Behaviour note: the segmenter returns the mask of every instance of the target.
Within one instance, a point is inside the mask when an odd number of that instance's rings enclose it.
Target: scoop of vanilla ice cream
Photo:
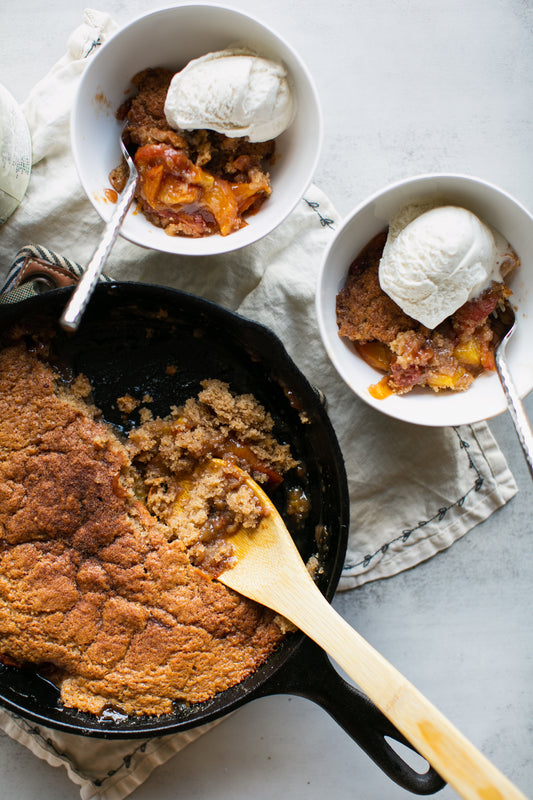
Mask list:
[[[396,222],[392,227],[393,235],[388,238],[379,266],[379,279],[381,287],[406,313],[429,328],[434,328],[466,302],[478,296],[493,281],[501,280],[495,240],[492,231],[474,214],[466,209],[453,206],[441,206],[421,213],[403,227]],[[410,214],[403,214],[408,220]]]
[[[171,81],[165,103],[165,115],[170,126],[184,130],[211,129],[230,137],[247,136],[251,142],[267,141],[280,135],[291,123],[294,117],[295,105],[286,70],[282,65],[243,49],[228,49],[211,53],[191,61]]]

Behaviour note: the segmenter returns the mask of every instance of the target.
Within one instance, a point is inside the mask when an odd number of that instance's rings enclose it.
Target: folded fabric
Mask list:
[[[300,369],[327,398],[328,410],[344,455],[348,477],[352,519],[346,562],[339,589],[346,590],[408,569],[446,548],[516,494],[516,484],[486,423],[454,429],[414,427],[380,414],[355,397],[336,374],[321,343],[315,319],[314,298],[316,276],[323,253],[339,223],[339,216],[326,194],[312,184],[289,218],[266,238],[238,252],[223,256],[187,258],[143,250],[119,238],[105,268],[112,279],[143,281],[174,287],[202,296],[269,326],[281,338]],[[71,155],[69,135],[69,113],[78,80],[89,58],[117,27],[106,13],[86,10],[83,24],[70,37],[68,52],[30,94],[23,108],[32,134],[34,159],[30,188],[19,209],[2,228],[0,255],[4,281],[16,256],[22,246],[35,243],[81,265],[88,263],[104,226],[81,189]],[[51,731],[0,710],[0,724],[4,730],[50,764],[65,766],[71,779],[80,786],[82,799],[122,800],[160,764],[209,728],[147,741],[99,742]]]
[[[156,767],[166,762],[174,755],[218,724],[214,722],[179,734],[147,739],[113,741],[89,739],[52,730],[42,726],[37,726],[5,710],[0,709],[0,727],[12,738],[27,747],[33,754],[55,767],[64,767],[71,781],[79,787],[81,800],[123,800],[145,781]]]

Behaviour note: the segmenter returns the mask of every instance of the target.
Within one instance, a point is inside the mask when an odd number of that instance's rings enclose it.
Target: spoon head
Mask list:
[[[498,350],[505,343],[506,343],[514,331],[516,326],[516,318],[514,310],[509,300],[510,299],[506,299],[503,305],[498,305],[494,312],[494,318],[493,329],[496,336],[498,344],[496,349]]]
[[[232,548],[232,557],[223,570],[217,577],[222,583],[247,597],[282,613],[278,600],[284,593],[284,588],[300,579],[312,582],[310,575],[290,534],[281,516],[270,499],[258,484],[247,473],[232,464],[230,468],[238,473],[260,503],[264,513],[256,527],[251,529],[242,527],[227,539]],[[223,470],[225,464],[221,460],[213,459],[213,465]]]
[[[123,139],[123,133],[121,133],[120,140],[120,145],[122,154],[125,161],[129,169],[129,174],[128,179],[124,188],[125,189],[134,182],[136,182],[138,177],[138,171],[133,159],[128,151]]]

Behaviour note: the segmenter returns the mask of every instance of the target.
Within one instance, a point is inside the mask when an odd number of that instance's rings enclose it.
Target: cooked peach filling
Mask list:
[[[261,198],[268,196],[272,190],[263,175],[261,181],[241,183],[233,183],[210,173],[193,163],[183,152],[168,145],[154,144],[140,147],[135,154],[135,163],[139,172],[139,193],[141,201],[149,206],[152,211],[175,222],[188,222],[193,228],[195,215],[199,213],[206,222],[214,219],[221,235],[226,236],[244,225],[242,214]]]

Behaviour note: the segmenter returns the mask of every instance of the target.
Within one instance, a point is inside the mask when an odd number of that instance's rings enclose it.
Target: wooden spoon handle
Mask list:
[[[526,800],[525,795],[516,787],[479,751],[466,739],[438,709],[434,706],[397,670],[361,636],[332,608],[312,582],[307,586],[298,581],[291,586],[286,584],[278,595],[278,612],[285,615],[318,644],[335,660],[418,751],[451,786],[466,800]]]
[[[251,534],[242,529],[232,538],[235,564],[219,575],[219,580],[235,590],[269,607],[293,622],[335,660],[393,724],[444,779],[466,800],[526,800],[525,796],[480,752],[397,670],[345,621],[329,604],[311,578],[279,514],[255,482],[248,478],[249,484],[256,495],[270,508],[270,513]]]

